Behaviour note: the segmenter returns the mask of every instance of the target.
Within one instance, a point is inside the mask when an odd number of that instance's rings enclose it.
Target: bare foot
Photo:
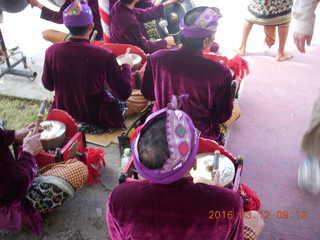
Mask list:
[[[281,62],[292,58],[293,57],[291,53],[286,52],[283,54],[278,54],[276,57],[276,61],[277,61]]]
[[[242,47],[238,48],[234,48],[233,50],[238,54],[241,56],[246,56],[246,53],[244,48]]]

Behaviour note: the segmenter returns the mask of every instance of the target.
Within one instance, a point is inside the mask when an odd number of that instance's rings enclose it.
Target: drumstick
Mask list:
[[[214,157],[213,168],[211,174],[212,182],[215,178],[215,174],[216,176],[217,171],[219,168],[219,163],[220,151],[218,150],[217,149],[214,153]],[[219,178],[217,183],[214,183],[219,185],[220,181],[220,180]]]
[[[131,48],[127,48],[125,55],[126,55],[130,54]]]
[[[214,166],[213,166],[215,170],[219,169],[219,163],[220,151],[218,150],[217,149],[214,153]]]
[[[90,42],[91,43],[94,41],[97,35],[98,31],[96,30],[95,29],[91,37]]]
[[[36,125],[32,133],[32,134],[36,134],[38,132],[38,128],[43,119],[44,114],[45,110],[46,107],[48,102],[48,98],[44,98],[44,99],[41,106],[39,111],[37,120]]]

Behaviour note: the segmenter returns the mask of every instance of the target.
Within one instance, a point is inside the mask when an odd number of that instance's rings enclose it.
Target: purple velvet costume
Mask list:
[[[163,49],[167,46],[167,42],[163,39],[157,42],[148,41],[148,36],[147,32],[142,23],[150,21],[159,18],[163,17],[164,13],[164,9],[163,4],[160,4],[151,8],[143,9],[136,8],[130,9],[125,5],[118,0],[112,8],[110,14],[110,25],[111,42],[114,43],[129,44],[137,46],[141,48],[144,52],[148,53],[152,53],[158,50]]]
[[[140,1],[136,3],[134,7],[137,8],[142,8],[144,9],[149,7],[153,7],[155,5],[149,0],[140,0]],[[121,1],[119,0],[109,0],[109,5],[110,9],[112,8],[114,4],[118,1]]]
[[[56,43],[47,49],[45,59],[42,80],[44,87],[51,91],[55,90],[55,95],[53,103],[50,110],[55,109],[61,109],[66,111],[74,118],[78,121],[82,121],[92,125],[96,125],[103,129],[124,128],[124,123],[117,99],[125,100],[131,95],[132,89],[131,67],[124,63],[121,70],[112,52],[108,49],[91,45],[88,40],[84,39],[70,38],[70,40],[65,42]],[[112,98],[106,95],[105,90],[107,87],[116,99]]]
[[[228,68],[221,64],[205,58],[202,56],[202,52],[196,52],[186,47],[176,50],[161,50],[151,55],[148,61],[144,75],[141,90],[146,99],[151,100],[155,100],[155,104],[153,108],[153,112],[166,107],[171,100],[172,95],[177,95],[190,94],[189,98],[183,99],[181,110],[185,111],[192,119],[195,125],[201,132],[201,136],[207,138],[215,140],[219,137],[220,131],[220,124],[228,120],[232,114],[233,104],[233,100],[231,88],[232,77]]]
[[[74,2],[74,0],[66,0],[64,4],[60,8],[59,12],[55,11],[52,10],[44,6],[42,9],[40,17],[43,19],[54,22],[54,23],[61,24],[63,23],[63,12],[70,4]],[[100,16],[99,9],[98,0],[88,0],[88,4],[92,10],[93,15],[94,29],[92,30],[97,30],[98,32],[97,37],[96,35],[96,40],[102,40],[103,38],[103,33]]]
[[[107,208],[107,219],[110,236],[112,240],[127,239],[135,240],[148,239],[157,240],[164,239],[169,240],[186,239],[197,239],[201,240],[212,239],[218,239],[243,240],[243,236],[244,230],[243,221],[240,217],[240,213],[243,209],[243,202],[239,194],[225,188],[200,183],[194,184],[191,177],[186,177],[170,184],[156,184],[148,181],[126,182],[116,187],[112,192],[108,199]],[[220,219],[208,219],[213,212],[221,215]],[[228,218],[227,213],[232,213],[232,217]]]
[[[14,131],[4,131],[0,128],[0,230],[3,230],[18,233],[22,226],[30,226],[33,233],[37,235],[41,234],[42,224],[42,218],[37,210],[33,208],[24,197],[31,186],[36,174],[36,162],[34,158],[30,153],[23,151],[19,153],[17,161],[13,158],[9,146],[14,142]]]

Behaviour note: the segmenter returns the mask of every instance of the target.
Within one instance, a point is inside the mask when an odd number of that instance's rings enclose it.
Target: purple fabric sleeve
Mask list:
[[[158,5],[144,9],[137,8],[133,8],[132,10],[136,16],[139,22],[143,22],[143,23],[147,22],[160,18],[164,16],[164,9],[163,4],[160,4]]]
[[[126,32],[126,36],[130,39],[131,39],[129,44],[135,45],[141,48],[144,52],[148,53],[152,53],[158,51],[156,50],[164,49],[167,45],[167,44],[166,40],[163,39],[157,42],[152,42],[147,40],[142,34],[138,25],[132,24],[132,25],[128,27],[128,31]]]
[[[112,203],[111,205],[112,194],[113,193],[111,193],[107,201],[106,220],[108,224],[109,234],[111,240],[114,240],[123,239],[123,236],[122,236],[119,224],[115,215],[117,213],[114,213]]]
[[[221,86],[218,91],[215,97],[214,103],[212,109],[213,109],[212,114],[212,118],[215,122],[220,124],[226,122],[231,116],[233,108],[233,102],[232,91],[231,86],[232,78],[231,74],[226,77],[226,79]]]
[[[13,130],[4,130],[4,131],[0,129],[4,135],[4,139],[6,143],[6,146],[11,146],[9,145],[13,144],[15,135],[15,131]]]
[[[152,68],[151,59],[149,59],[146,66],[141,86],[141,92],[145,98],[149,100],[149,101],[153,101],[155,100],[154,87],[153,77]]]
[[[120,69],[115,57],[113,53],[111,54],[110,54],[107,61],[106,68],[108,68],[107,72],[108,76],[107,77],[108,81],[106,83],[113,95],[117,98],[124,101],[128,99],[130,97],[132,90],[132,82],[131,69],[130,65],[126,64],[123,64]]]

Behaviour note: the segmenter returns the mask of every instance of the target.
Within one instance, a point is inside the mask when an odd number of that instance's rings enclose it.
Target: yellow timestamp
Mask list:
[[[271,217],[279,219],[308,219],[308,211],[298,210],[300,211],[293,211],[281,210],[270,212],[272,211],[265,210],[267,211],[258,211],[258,216],[256,215],[252,216],[251,211],[241,211],[239,215],[240,219],[252,219],[257,218],[266,219],[270,219]],[[235,214],[231,211],[209,211],[209,219],[231,219],[235,217]]]

